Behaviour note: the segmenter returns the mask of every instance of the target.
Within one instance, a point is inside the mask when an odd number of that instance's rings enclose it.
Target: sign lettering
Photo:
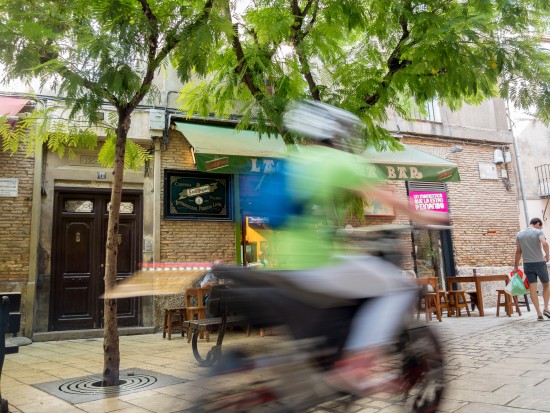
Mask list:
[[[0,178],[0,197],[14,197],[14,198],[18,196],[18,178]]]
[[[410,191],[409,196],[411,208],[417,211],[425,211],[444,212],[448,212],[448,207],[446,193],[444,192],[413,191]]]

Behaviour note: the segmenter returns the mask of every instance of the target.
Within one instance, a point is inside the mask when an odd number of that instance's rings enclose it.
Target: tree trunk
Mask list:
[[[116,131],[116,151],[114,163],[113,179],[107,233],[105,274],[104,279],[106,292],[116,286],[117,272],[118,238],[120,207],[123,182],[125,149],[128,132],[130,125],[130,113],[119,110],[119,119]],[[119,384],[120,356],[117,317],[117,299],[104,299],[104,355],[103,386],[114,386]]]

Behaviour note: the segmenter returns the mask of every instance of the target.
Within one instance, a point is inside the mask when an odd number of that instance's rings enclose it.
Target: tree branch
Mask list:
[[[395,73],[411,65],[413,61],[401,59],[404,45],[410,37],[410,33],[408,27],[408,20],[402,15],[399,22],[402,29],[402,34],[399,41],[387,60],[388,71],[381,82],[377,92],[371,95],[367,95],[364,97],[364,101],[369,107],[375,105],[381,97],[381,91],[389,86]],[[366,109],[364,106],[362,109]]]
[[[291,6],[292,12],[294,15],[294,21],[290,29],[291,31],[291,41],[300,63],[301,71],[308,85],[308,88],[314,100],[321,100],[319,89],[313,77],[307,58],[303,52],[302,45],[303,41],[310,32],[316,20],[318,9],[318,0],[309,0],[303,11],[299,9],[298,0],[291,0]],[[314,8],[312,18],[304,30],[301,30],[305,17],[313,5]]]
[[[128,104],[127,107],[134,109],[138,105],[149,90],[154,77],[155,71],[172,50],[181,42],[181,36],[174,36],[168,37],[165,44],[157,54],[158,43],[159,39],[158,22],[156,18],[153,14],[148,5],[147,0],[140,0],[144,13],[150,22],[155,21],[149,36],[149,43],[148,64],[140,89]],[[187,32],[191,32],[209,18],[212,8],[213,0],[207,0],[202,11],[195,21],[186,26],[180,33]]]

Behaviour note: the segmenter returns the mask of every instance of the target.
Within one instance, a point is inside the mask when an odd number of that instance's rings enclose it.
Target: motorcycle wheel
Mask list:
[[[437,412],[445,390],[444,356],[442,347],[437,337],[427,325],[419,325],[408,328],[402,336],[399,352],[402,356],[402,370],[404,382],[404,412],[411,413],[433,413]]]

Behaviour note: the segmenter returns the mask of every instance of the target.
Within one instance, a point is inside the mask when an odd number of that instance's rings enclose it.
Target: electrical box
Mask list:
[[[151,130],[164,130],[165,126],[165,114],[163,110],[152,109],[148,112],[150,113],[149,118],[150,131]]]
[[[512,157],[511,152],[507,151],[508,152],[504,152],[504,162],[506,163],[510,163],[512,161]]]
[[[500,149],[495,149],[494,152],[494,162],[495,164],[499,164],[504,162],[504,158],[503,151]]]

